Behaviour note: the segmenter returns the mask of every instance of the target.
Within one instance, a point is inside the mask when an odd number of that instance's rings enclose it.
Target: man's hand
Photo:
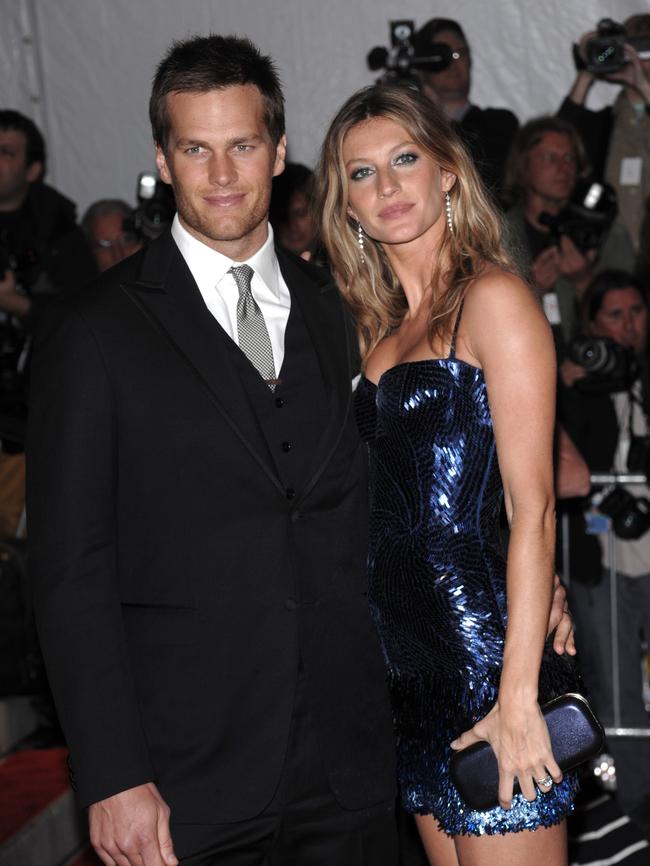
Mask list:
[[[572,387],[575,383],[577,381],[586,377],[587,375],[587,370],[583,367],[568,359],[566,359],[559,365],[559,375],[562,382],[566,387]]]
[[[124,791],[91,805],[89,811],[90,840],[97,854],[106,866],[176,866],[178,861],[174,853],[169,826],[170,810],[153,783],[148,783]]]
[[[16,280],[14,272],[8,267],[4,274],[0,278],[0,310],[15,316],[22,317],[26,316],[29,312],[31,304],[27,297],[18,293]]]
[[[548,635],[555,631],[553,646],[555,652],[560,655],[564,654],[575,655],[576,651],[574,635],[574,625],[568,607],[566,592],[560,581],[557,573],[554,577],[554,591],[547,630]]]
[[[620,71],[604,76],[608,81],[621,84],[634,90],[640,95],[646,104],[650,104],[650,82],[645,73],[638,54],[630,44],[625,44],[625,56],[628,62]]]
[[[531,267],[531,277],[534,284],[543,294],[552,291],[554,284],[561,274],[559,266],[559,252],[557,247],[553,244],[542,251],[533,261]]]
[[[593,274],[592,267],[597,255],[597,250],[591,249],[584,254],[579,250],[568,236],[562,235],[560,239],[558,262],[558,267],[561,274],[571,280],[574,284],[577,296],[579,300],[584,292],[584,290],[591,280]]]

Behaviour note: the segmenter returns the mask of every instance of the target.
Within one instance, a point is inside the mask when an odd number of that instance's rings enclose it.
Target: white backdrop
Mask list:
[[[479,105],[508,106],[523,121],[535,115],[555,111],[574,76],[570,44],[602,17],[622,19],[636,12],[650,12],[649,0],[402,0],[200,0],[0,0],[0,105],[19,109],[35,118],[45,132],[49,149],[48,181],[75,200],[82,211],[94,198],[119,196],[133,202],[137,173],[155,167],[146,107],[154,68],[173,39],[211,32],[245,34],[276,59],[285,88],[290,159],[312,165],[329,118],[350,93],[374,79],[364,63],[370,47],[388,44],[388,20],[412,17],[418,26],[436,14],[457,19],[464,27],[473,52],[472,101]],[[613,85],[597,84],[588,104],[597,107],[613,99]]]

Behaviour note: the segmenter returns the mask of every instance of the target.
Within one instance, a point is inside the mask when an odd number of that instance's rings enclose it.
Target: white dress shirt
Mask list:
[[[196,282],[207,308],[231,339],[238,343],[236,308],[239,297],[239,291],[233,275],[227,272],[234,265],[248,264],[254,271],[251,283],[251,291],[264,317],[269,334],[274,360],[276,376],[279,375],[284,357],[284,338],[291,305],[290,293],[281,273],[274,246],[273,231],[269,224],[267,240],[254,255],[242,262],[232,260],[198,240],[185,229],[176,213],[173,220],[171,233]]]

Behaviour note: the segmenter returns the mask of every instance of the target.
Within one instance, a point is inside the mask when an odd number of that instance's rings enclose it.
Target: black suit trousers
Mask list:
[[[171,824],[175,851],[184,866],[283,866],[396,866],[398,859],[394,800],[383,802],[366,809],[348,810],[341,807],[331,791],[328,781],[326,764],[318,744],[304,686],[304,676],[301,671],[298,683],[289,743],[281,779],[271,802],[259,815],[243,821],[217,824]]]

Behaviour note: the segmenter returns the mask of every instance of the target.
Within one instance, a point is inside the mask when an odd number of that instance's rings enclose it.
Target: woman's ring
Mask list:
[[[543,779],[535,780],[536,784],[540,787],[551,787],[553,784],[553,780],[549,773],[542,778]]]

